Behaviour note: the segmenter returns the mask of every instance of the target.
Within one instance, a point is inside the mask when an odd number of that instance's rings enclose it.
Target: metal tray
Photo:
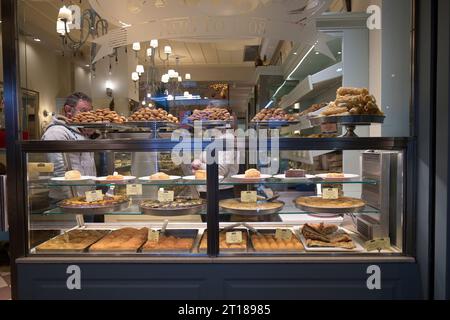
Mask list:
[[[180,125],[172,122],[162,121],[129,121],[122,124],[124,126],[130,126],[148,128],[155,128],[155,129],[163,127],[177,127]]]
[[[246,243],[246,247],[242,249],[230,249],[220,248],[220,253],[247,253],[249,249],[249,234],[247,229],[237,228],[235,229],[229,230],[226,232],[231,231],[242,231],[244,235],[246,234],[247,241]],[[202,242],[207,233],[206,229],[204,233],[203,233],[198,245],[198,252],[201,253],[206,253],[208,249],[203,249],[200,247]],[[221,233],[224,230],[220,230]]]
[[[292,125],[296,125],[300,123],[300,121],[279,121],[274,120],[270,121],[266,121],[252,122],[251,121],[250,126],[258,128],[267,128],[272,129],[289,126]]]
[[[303,246],[303,250],[294,249],[276,250],[258,250],[254,247],[252,238],[251,238],[254,233],[253,232],[249,232],[249,239],[251,247],[251,249],[256,253],[271,254],[296,254],[300,253],[305,252],[305,249],[303,244],[299,237],[299,235],[291,228],[284,228],[282,229],[287,229],[291,231],[293,237]],[[276,231],[276,229],[257,229],[258,233],[275,235]]]
[[[344,125],[369,125],[373,123],[384,123],[385,116],[375,115],[345,115],[341,116],[337,115],[338,116],[322,116],[309,119],[313,125],[320,125],[326,123],[338,123]]]
[[[156,248],[154,249],[145,249],[145,242],[140,251],[143,253],[160,254],[172,254],[187,253],[191,253],[193,250],[195,246],[195,241],[198,235],[199,231],[196,229],[167,229],[165,233],[166,236],[173,236],[177,238],[185,238],[192,239],[193,241],[192,246],[190,249],[186,250],[172,250],[168,249],[164,250],[160,250]]]
[[[94,215],[101,215],[107,213],[113,212],[120,211],[126,207],[128,206],[129,200],[113,205],[109,206],[81,206],[74,208],[75,207],[70,207],[58,206],[61,210],[63,213],[70,214]]]
[[[187,208],[160,209],[158,208],[145,208],[140,205],[140,207],[139,205],[141,211],[144,215],[161,216],[176,216],[195,215],[199,213],[204,209],[205,205],[206,204],[204,204],[196,206]]]
[[[320,215],[320,214],[339,215],[353,213],[361,212],[366,206],[367,205],[359,206],[361,207],[347,208],[322,208],[312,207],[301,205],[296,202],[297,199],[294,199],[294,203],[296,207],[306,212],[309,212]]]
[[[50,249],[39,249],[39,246],[43,244],[43,243],[35,247],[34,250],[36,254],[76,254],[85,253],[89,250],[87,249],[94,244],[99,241],[104,237],[109,234],[110,230],[96,230],[98,231],[105,231],[104,235],[91,243],[84,248],[82,249],[54,249],[56,250]],[[50,241],[59,237],[63,237],[65,235],[61,234],[59,235],[54,237],[44,242],[44,243]],[[92,231],[90,230],[85,230],[88,231]]]
[[[225,212],[230,214],[234,214],[244,216],[259,216],[272,215],[277,213],[283,210],[285,203],[281,201],[275,201],[273,202],[279,203],[283,206],[278,207],[280,208],[261,210],[251,210],[231,209],[222,207],[219,201],[219,206],[221,210]],[[238,200],[240,199],[235,199]]]
[[[107,122],[101,122],[103,123],[97,122],[99,123],[73,123],[69,124],[69,126],[74,127],[78,127],[96,129],[107,129],[120,127],[122,124]]]

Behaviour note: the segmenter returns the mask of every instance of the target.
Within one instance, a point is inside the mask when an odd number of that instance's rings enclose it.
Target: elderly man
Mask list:
[[[86,112],[92,110],[92,99],[83,93],[77,92],[67,98],[63,108],[63,115],[53,117],[52,122],[46,129],[42,137],[43,141],[77,141],[88,140],[93,131],[83,131],[68,125],[68,120],[72,119],[77,113]],[[96,170],[94,157],[94,153],[81,152],[76,153],[64,153],[66,154],[56,153],[48,154],[48,161],[54,163],[54,176],[61,177],[65,175],[65,172],[72,170],[78,170],[84,176],[96,176]],[[86,188],[62,188],[51,190],[50,197],[55,200],[60,200],[72,196],[83,196]]]

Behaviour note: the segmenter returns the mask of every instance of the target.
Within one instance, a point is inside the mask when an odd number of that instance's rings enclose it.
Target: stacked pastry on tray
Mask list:
[[[305,250],[303,246],[300,242],[293,234],[290,240],[277,239],[275,234],[253,234],[251,237],[253,248],[257,251],[300,251]]]
[[[326,109],[321,114],[321,116],[335,116],[368,115],[383,116],[384,114],[378,107],[375,97],[369,93],[369,91],[365,88],[350,88],[344,87],[338,89],[337,92],[336,100],[330,103]]]
[[[268,108],[260,111],[252,120],[252,122],[261,122],[278,121],[296,122],[298,119],[296,115],[288,114],[281,108]]]
[[[185,238],[172,236],[160,235],[158,241],[149,241],[143,246],[142,250],[144,251],[189,251],[192,249],[194,242],[194,238]]]
[[[148,107],[143,107],[138,110],[127,119],[132,122],[138,122],[153,121],[160,122],[179,123],[178,118],[169,113],[163,109],[159,108],[159,109]]]
[[[89,250],[91,252],[135,252],[147,241],[148,237],[148,228],[137,229],[133,228],[125,228],[113,231],[98,242],[91,246]]]
[[[339,248],[348,249],[355,249],[356,247],[351,237],[344,231],[340,229],[337,225],[320,223],[321,224],[305,224],[302,229],[302,233],[306,241],[307,248],[308,247]]]
[[[193,113],[188,119],[190,122],[201,121],[233,121],[233,117],[227,109],[219,108],[213,107],[215,108],[207,108],[202,110],[196,109]]]
[[[103,109],[99,109],[94,111],[84,112],[78,114],[70,121],[73,123],[81,123],[79,124],[88,123],[112,123],[121,124],[127,121],[126,117],[122,116],[111,110],[107,108]]]
[[[225,251],[229,250],[232,251],[236,251],[247,250],[247,246],[248,238],[247,231],[242,231],[242,238],[243,238],[242,242],[238,243],[227,243],[226,238],[226,233],[228,232],[222,231],[219,234],[219,244],[220,250],[224,250]],[[207,236],[207,231],[205,231],[201,240],[199,248],[201,252],[207,249],[207,243],[208,239]],[[236,231],[240,231],[242,230],[238,230]]]

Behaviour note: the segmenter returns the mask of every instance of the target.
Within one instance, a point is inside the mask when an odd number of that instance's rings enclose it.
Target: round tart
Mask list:
[[[355,209],[363,207],[367,204],[360,199],[353,198],[347,197],[342,197],[338,199],[324,199],[320,197],[300,197],[295,200],[296,205],[310,208],[325,209],[323,210],[332,209]]]

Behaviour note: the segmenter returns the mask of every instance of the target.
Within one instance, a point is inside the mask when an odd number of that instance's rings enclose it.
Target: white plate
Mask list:
[[[192,181],[206,181],[206,178],[205,180],[201,180],[197,179],[196,178],[193,174],[192,176],[186,176],[182,178],[183,180]],[[223,180],[224,178],[224,176],[219,176],[219,180]]]
[[[79,179],[67,179],[64,177],[57,177],[51,178],[51,181],[62,182],[73,182],[82,181],[91,180],[95,179],[95,177],[89,176],[83,176]]]
[[[139,180],[149,182],[164,182],[175,181],[181,179],[181,177],[179,176],[169,176],[169,179],[165,180],[153,180],[149,177],[151,176],[146,176],[148,177],[140,177]]]
[[[124,176],[124,178],[119,180],[107,180],[107,177],[100,177],[94,179],[97,181],[111,183],[117,183],[130,181],[136,179],[136,177],[132,176]]]
[[[359,178],[359,175],[353,174],[344,174],[344,178],[329,178],[328,179],[327,174],[319,174],[315,177],[323,179],[327,181],[338,181],[354,179]]]
[[[353,249],[338,248],[332,247],[308,247],[306,243],[306,240],[301,231],[301,230],[302,229],[298,230],[298,234],[302,243],[303,243],[304,247],[307,252],[361,252],[365,251],[365,250],[361,244],[356,238],[356,236],[347,230],[342,228],[338,229],[344,231],[352,238],[354,245],[357,247]]]
[[[261,175],[259,178],[247,178],[246,179],[245,174],[239,174],[241,175],[236,175],[232,176],[232,179],[234,179],[246,181],[259,181],[267,179],[272,178],[272,175],[262,174]]]
[[[286,180],[306,180],[315,178],[315,176],[313,175],[306,174],[305,177],[286,177],[285,174],[277,174],[279,175],[275,175],[274,178]]]

